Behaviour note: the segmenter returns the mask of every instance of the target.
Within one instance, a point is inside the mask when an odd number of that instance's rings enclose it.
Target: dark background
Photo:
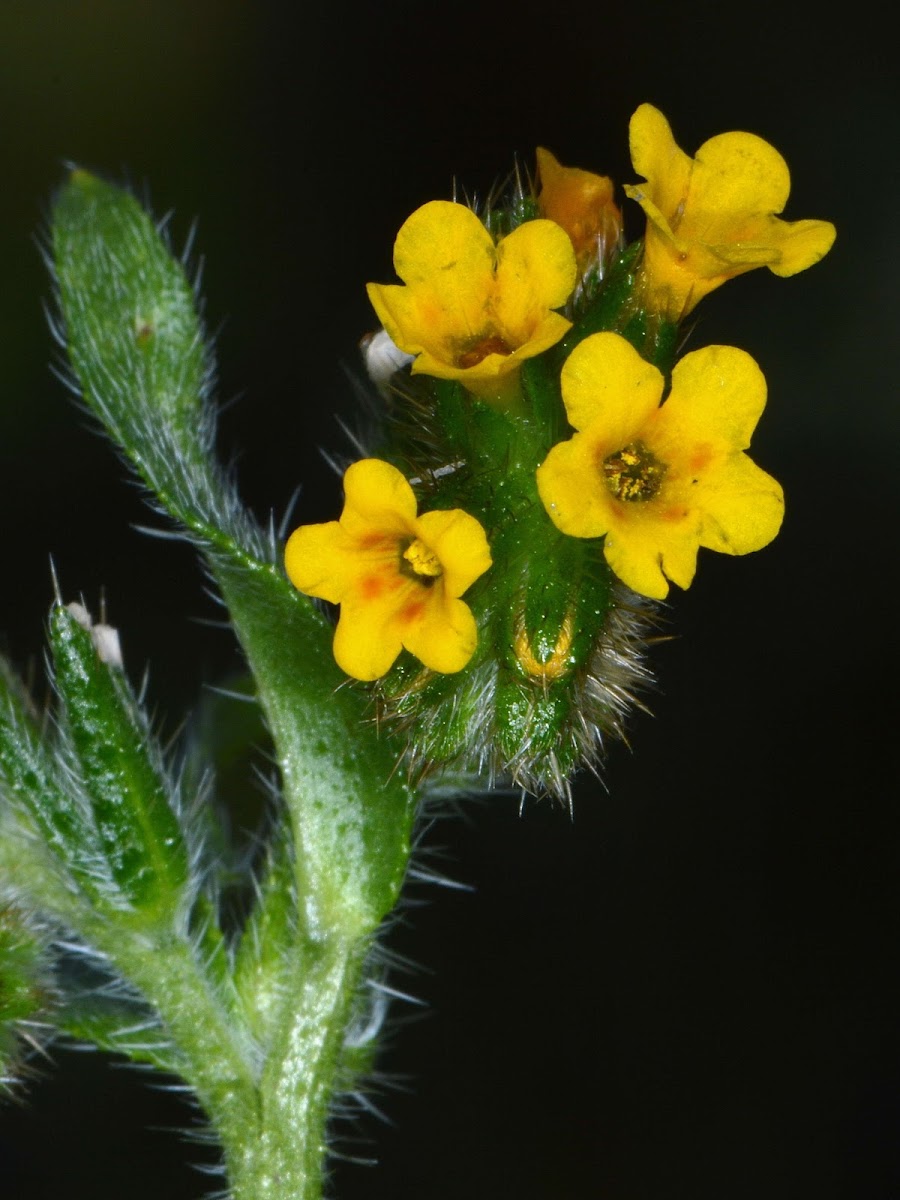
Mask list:
[[[336,1197],[610,1200],[884,1200],[900,1196],[896,726],[897,381],[898,118],[896,58],[872,4],[843,7],[838,24],[818,5],[615,4],[374,4],[354,14],[342,0],[320,6],[212,0],[5,0],[0,6],[0,358],[0,487],[4,550],[0,626],[6,651],[39,681],[51,553],[67,598],[82,594],[95,611],[103,593],[135,679],[150,665],[150,694],[167,730],[237,661],[229,638],[196,622],[214,613],[190,553],[132,530],[146,516],[136,489],[47,368],[54,355],[41,308],[50,293],[36,242],[67,159],[134,183],[182,240],[196,217],[209,324],[218,332],[223,455],[236,460],[244,495],[263,518],[303,482],[302,520],[334,517],[340,493],[318,450],[344,446],[334,416],[352,412],[357,339],[373,325],[362,284],[391,278],[390,246],[401,221],[425,199],[449,196],[454,179],[478,193],[543,143],[562,160],[630,181],[627,118],[646,99],[663,109],[689,153],[713,133],[746,128],[771,140],[788,159],[795,184],[787,216],[833,219],[839,240],[823,264],[787,282],[756,271],[703,302],[692,346],[726,341],[753,352],[769,379],[770,402],[754,444],[755,457],[786,486],[788,519],[772,547],[744,561],[704,553],[696,584],[670,606],[672,641],[656,650],[655,716],[633,721],[631,749],[612,753],[604,789],[588,778],[577,789],[574,819],[550,806],[499,799],[469,805],[428,832],[426,846],[446,848],[445,870],[473,891],[413,887],[389,941],[419,968],[394,980],[428,1002],[422,1010],[399,1005],[381,1067],[398,1085],[373,1097],[393,1124],[362,1118],[343,1149],[380,1160],[378,1167],[335,1166]],[[23,1106],[0,1113],[0,1197],[197,1198],[211,1183],[183,1164],[205,1156],[171,1132],[192,1120],[177,1100],[97,1055],[58,1050]]]

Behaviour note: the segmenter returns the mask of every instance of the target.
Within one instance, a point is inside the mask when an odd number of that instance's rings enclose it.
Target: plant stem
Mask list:
[[[288,981],[282,1020],[258,1085],[258,1127],[247,1121],[227,1135],[222,1131],[234,1200],[318,1200],[322,1195],[328,1110],[336,1084],[346,1027],[358,983],[365,948],[363,944],[334,937],[306,947]]]
[[[198,961],[194,947],[182,937],[162,934],[157,938],[122,939],[120,930],[113,933],[114,945],[106,945],[104,935],[94,936],[94,943],[105,952],[126,977],[135,984],[159,1014],[179,1057],[179,1070],[198,1097],[224,1142],[247,1122],[254,1123],[257,1106],[253,1043],[227,1008]]]
[[[113,954],[118,965],[158,1010],[183,1060],[182,1074],[196,1092],[222,1144],[232,1200],[320,1200],[323,1189],[328,1111],[339,1082],[342,1049],[367,947],[366,940],[333,935],[304,945],[287,977],[280,1018],[264,1061],[260,1065],[260,1051],[215,994],[188,943],[174,937],[154,947],[119,945]]]

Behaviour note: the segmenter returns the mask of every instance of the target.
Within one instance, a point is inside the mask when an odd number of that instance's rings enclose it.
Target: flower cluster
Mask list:
[[[823,220],[781,221],[789,190],[788,168],[775,149],[751,133],[727,133],[706,141],[693,160],[677,147],[664,115],[646,103],[632,117],[630,134],[633,169],[646,181],[623,189],[647,215],[644,238],[625,246],[614,185],[608,178],[565,166],[539,148],[536,183],[477,213],[463,204],[432,200],[408,217],[395,240],[394,265],[402,284],[370,284],[367,292],[384,329],[366,342],[373,377],[390,400],[380,455],[353,464],[345,474],[345,509],[339,521],[297,529],[286,546],[286,571],[298,590],[341,606],[333,650],[340,666],[355,679],[377,681],[386,709],[408,722],[421,761],[469,761],[512,775],[522,786],[566,794],[566,777],[579,761],[594,760],[604,733],[621,733],[623,716],[646,672],[640,657],[652,602],[693,581],[700,547],[738,556],[760,549],[776,536],[784,513],[781,487],[745,453],[766,401],[766,381],[752,357],[733,346],[706,346],[676,360],[678,324],[703,297],[726,281],[760,265],[783,277],[810,267],[830,249],[835,229]]]

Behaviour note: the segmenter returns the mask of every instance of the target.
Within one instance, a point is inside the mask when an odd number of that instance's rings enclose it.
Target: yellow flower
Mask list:
[[[492,563],[484,530],[475,518],[461,510],[435,511],[418,516],[416,499],[409,483],[395,467],[374,458],[351,464],[344,477],[345,505],[340,521],[300,527],[289,538],[285,552],[285,568],[292,583],[303,593],[342,605],[333,646],[336,663],[350,676],[370,682],[388,671],[404,647],[434,671],[449,673],[460,671],[471,658],[477,643],[476,623],[470,608],[459,598]]]
[[[576,265],[570,240],[559,226],[548,220],[527,221],[497,244],[475,213],[463,205],[434,200],[415,211],[399,230],[394,249],[394,267],[406,286],[368,284],[369,298],[382,324],[400,349],[416,356],[411,370],[440,378],[460,380],[468,390],[487,396],[501,392],[503,382],[527,360],[554,345],[570,329],[570,322],[553,310],[565,304],[575,285]]]
[[[621,232],[621,213],[614,200],[614,189],[611,179],[581,169],[562,166],[550,151],[540,147],[535,151],[541,187],[538,197],[538,206],[542,216],[557,223],[567,232],[572,242],[579,268],[583,271],[594,257],[604,260],[617,242]]]
[[[694,577],[699,546],[740,555],[762,548],[778,534],[783,514],[782,487],[744,453],[766,401],[766,381],[754,360],[745,352],[729,346],[708,346],[685,356],[673,369],[671,393],[661,406],[664,377],[618,334],[603,331],[580,342],[563,366],[561,382],[568,419],[577,432],[570,440],[554,446],[537,472],[538,491],[549,516],[563,533],[580,538],[605,537],[604,554],[613,572],[634,591],[659,600],[667,596],[669,579],[686,589]]]
[[[713,137],[702,145],[693,160],[676,145],[666,118],[655,107],[643,103],[634,114],[629,127],[633,167],[648,182],[624,187],[628,196],[640,204],[647,217],[643,270],[647,301],[675,321],[688,314],[703,297],[730,278],[763,265],[779,276],[790,276],[816,263],[830,250],[836,231],[828,221],[806,220],[789,223],[777,218],[787,202],[791,180],[785,160],[771,145],[751,133],[731,132]]]

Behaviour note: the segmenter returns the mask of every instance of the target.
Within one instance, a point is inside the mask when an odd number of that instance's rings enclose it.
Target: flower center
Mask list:
[[[401,573],[427,587],[431,587],[443,573],[443,568],[437,556],[421,539],[415,539],[402,550],[400,566]]]
[[[467,369],[478,365],[487,357],[492,354],[508,356],[513,352],[513,348],[499,334],[490,334],[479,339],[456,356],[456,366],[463,369]]]
[[[642,442],[636,440],[603,460],[602,469],[607,486],[616,498],[623,501],[649,501],[658,494],[668,468],[666,464],[659,461]]]

